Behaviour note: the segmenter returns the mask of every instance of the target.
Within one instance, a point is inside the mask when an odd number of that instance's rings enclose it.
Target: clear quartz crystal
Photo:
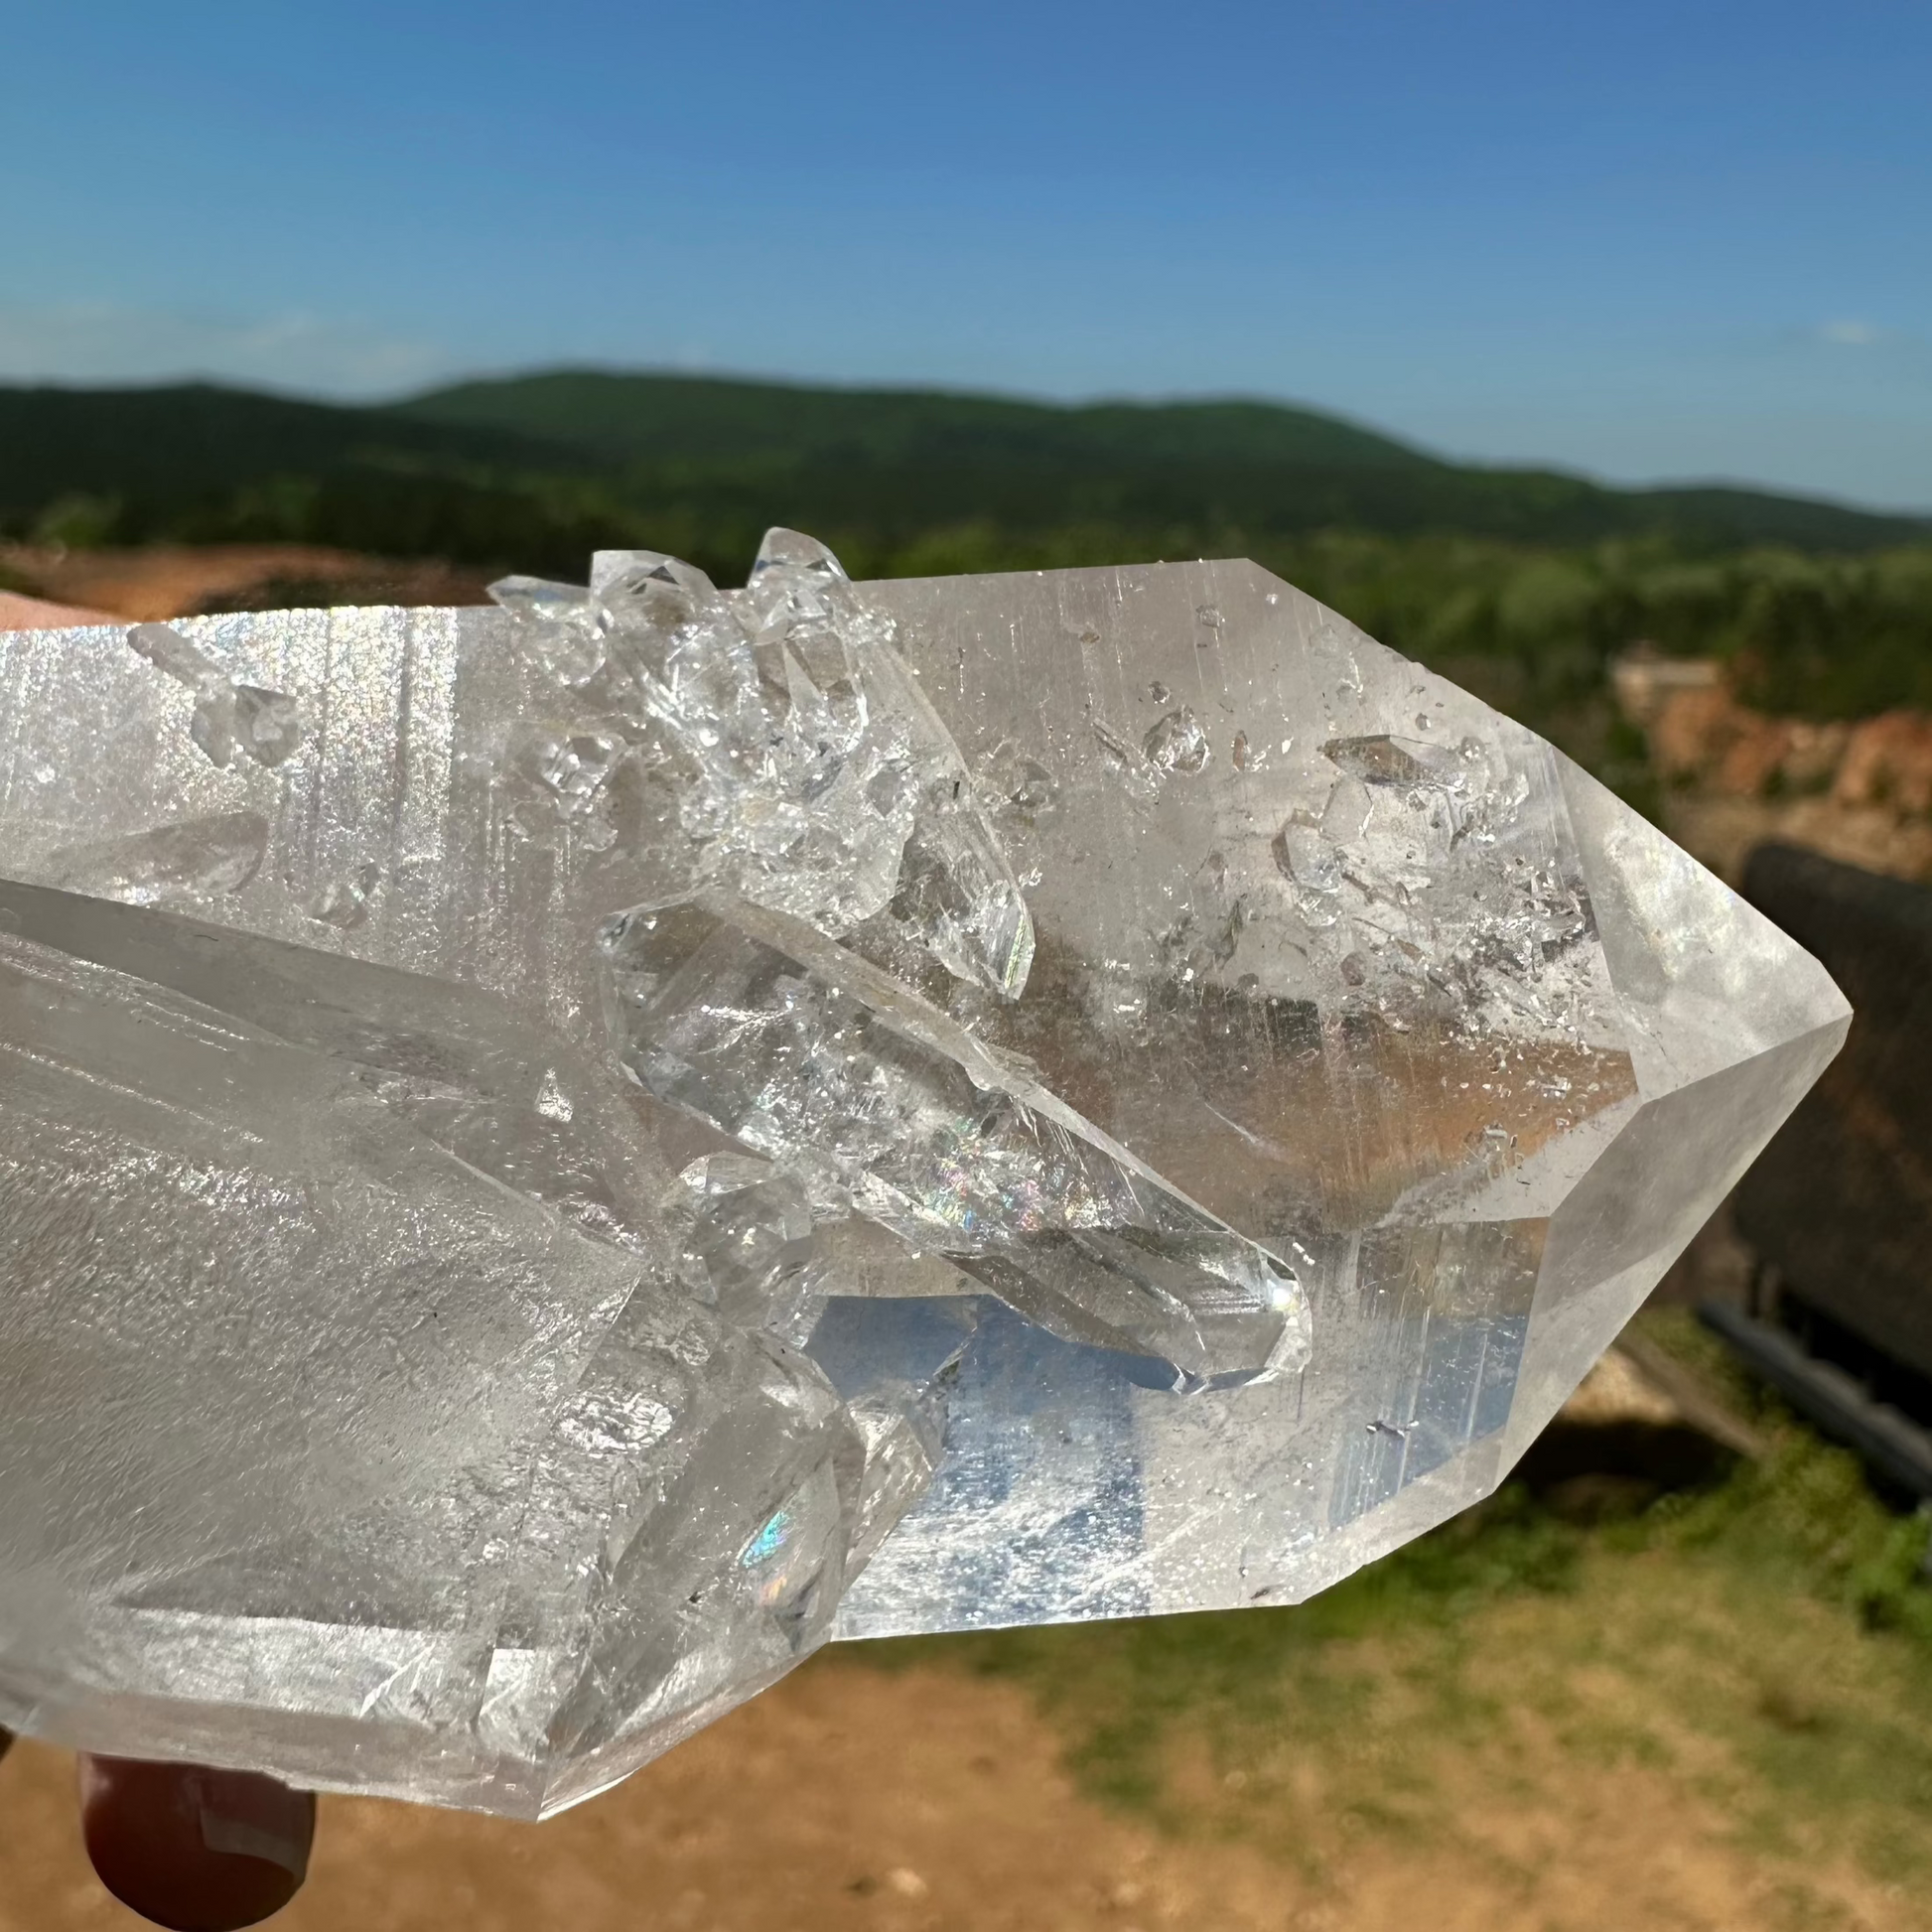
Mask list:
[[[1179,1195],[1015,1066],[996,1059],[963,1028],[880,970],[798,923],[742,903],[711,901],[624,915],[605,930],[610,1008],[621,1063],[649,1092],[787,1168],[822,1213],[859,1212],[918,1248],[942,1255],[1051,1333],[1163,1361],[1178,1388],[1256,1378],[1302,1367],[1308,1355],[1308,1294],[1297,1272]]]
[[[285,694],[242,683],[234,687],[234,735],[246,755],[265,766],[279,765],[300,746],[303,728],[299,704]]]
[[[190,736],[212,764],[226,768],[238,749],[265,767],[279,764],[299,747],[303,728],[299,703],[286,694],[245,683],[237,684],[221,663],[167,624],[143,623],[128,631],[129,647],[197,695]]]
[[[591,1794],[777,1676],[826,1638],[1299,1600],[1493,1487],[1837,1048],[1847,1012],[1817,964],[1549,747],[1245,562],[853,585],[821,544],[773,531],[743,592],[652,551],[600,553],[588,588],[506,580],[494,611],[298,611],[0,638],[0,1724],[102,1751],[247,1765],[310,1783],[535,1816]]]
[[[809,1335],[815,1297],[819,1294],[812,1208],[798,1176],[758,1156],[735,1154],[702,1156],[680,1172],[681,1191],[666,1202],[667,1217],[678,1232],[682,1273],[698,1295],[741,1324],[786,1335],[800,1330]]]
[[[864,1481],[866,1442],[814,1365],[718,1319],[636,1258],[479,1170],[481,1136],[454,1128],[440,1146],[351,1064],[278,1039],[155,984],[17,939],[0,943],[0,1030],[36,1047],[10,1059],[0,1130],[0,1276],[9,1287],[0,1422],[9,1469],[38,1468],[34,1506],[6,1519],[7,1696],[55,1735],[112,1738],[125,1751],[272,1762],[292,1776],[398,1787],[450,1802],[533,1811],[628,1768],[821,1640],[839,1596]],[[85,1610],[21,1642],[19,1617],[65,1592]],[[75,1297],[73,1267],[89,1257],[101,1296]],[[88,1381],[55,1371],[86,1358]],[[349,1757],[339,1726],[357,1721]]]
[[[514,577],[494,587],[499,603],[516,621],[552,713],[572,712],[582,728],[531,723],[520,734],[515,759],[528,787],[564,818],[586,821],[591,842],[618,848],[650,839],[672,897],[715,884],[836,934],[883,913],[953,972],[1010,999],[1024,987],[1034,942],[1026,903],[951,737],[900,658],[893,626],[853,586],[829,549],[781,528],[768,533],[744,592],[722,595],[701,572],[652,552],[600,552],[587,591]],[[676,791],[676,836],[625,819],[622,779],[641,785],[654,777]]]

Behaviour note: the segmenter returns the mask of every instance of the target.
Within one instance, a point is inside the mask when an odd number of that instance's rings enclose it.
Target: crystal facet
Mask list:
[[[0,1721],[95,1750],[248,1765],[307,1782],[536,1816],[591,1794],[784,1671],[825,1638],[1300,1599],[1478,1497],[1501,1477],[1838,1046],[1847,1010],[1817,964],[1549,747],[1246,562],[856,585],[810,537],[772,531],[743,592],[656,552],[601,552],[587,588],[506,579],[494,611],[343,610],[0,636]]]
[[[940,1254],[1053,1334],[1163,1360],[1179,1388],[1256,1378],[1304,1366],[1308,1351],[1308,1296],[1295,1270],[1201,1211],[1045,1091],[1024,1068],[997,1060],[972,1034],[877,968],[802,924],[743,903],[716,901],[624,915],[602,934],[619,1061],[644,1089],[787,1168],[823,1218],[858,1212],[917,1248]]]
[[[635,841],[624,823],[624,782],[674,794],[674,811],[650,855],[661,871],[660,899],[717,885],[836,934],[883,914],[955,973],[1010,999],[1024,987],[1035,941],[1027,906],[952,740],[902,662],[889,621],[857,593],[828,549],[793,531],[769,532],[744,592],[722,596],[701,573],[651,552],[599,552],[587,592],[516,577],[497,587],[498,599],[522,626],[552,720],[519,729],[515,762],[534,791],[606,845]]]

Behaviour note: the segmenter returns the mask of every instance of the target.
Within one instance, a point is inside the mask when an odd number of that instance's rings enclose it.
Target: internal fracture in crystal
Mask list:
[[[836,1637],[1297,1600],[1492,1489],[1831,1055],[1847,1014],[1817,965],[1552,749],[1248,563],[855,584],[811,538],[772,531],[741,592],[656,552],[601,552],[584,587],[507,579],[494,610],[294,612],[0,637],[0,1723],[94,1750],[243,1765],[318,1785],[538,1816],[599,1790]]]

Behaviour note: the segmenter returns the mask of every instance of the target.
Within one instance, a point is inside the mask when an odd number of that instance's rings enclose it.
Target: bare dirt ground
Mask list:
[[[234,545],[224,546],[60,551],[15,546],[0,548],[0,570],[46,600],[142,621],[162,621],[216,610],[349,604],[451,605],[483,602],[486,573],[432,561],[398,561],[301,545]]]
[[[1459,1787],[1455,1833],[1403,1840],[1349,1826],[1325,1800],[1321,1765],[1310,1762],[1291,1782],[1321,1869],[1199,1830],[1176,1836],[1085,1800],[1061,1766],[1056,1738],[1022,1689],[934,1668],[885,1673],[836,1651],[606,1796],[538,1828],[370,1801],[328,1799],[308,1890],[276,1923],[291,1932],[615,1932],[650,1927],[700,1932],[1150,1932],[1168,1926],[1247,1932],[1689,1932],[1810,1926],[1892,1932],[1929,1923],[1920,1903],[1852,1872],[1750,1856],[1729,1838],[1725,1819],[1662,1770],[1583,1763],[1549,1731],[1526,1722],[1473,1759],[1441,1767]],[[91,1881],[78,1842],[68,1757],[24,1743],[0,1770],[0,1932],[105,1932],[134,1922]],[[1215,1771],[1203,1760],[1174,1767],[1181,1787],[1235,1788],[1244,1773]]]
[[[1865,870],[1912,880],[1932,879],[1932,820],[1902,818],[1896,810],[1880,806],[1848,806],[1827,796],[1774,800],[1689,793],[1668,798],[1664,820],[1671,837],[1728,883],[1740,880],[1746,855],[1758,844],[1773,842],[1801,846]]]

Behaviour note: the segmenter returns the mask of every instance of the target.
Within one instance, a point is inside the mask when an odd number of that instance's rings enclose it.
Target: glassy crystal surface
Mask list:
[[[92,1748],[250,1765],[312,1783],[535,1815],[590,1794],[774,1677],[824,1638],[1297,1600],[1487,1493],[1837,1049],[1846,1008],[1817,964],[1550,748],[1248,563],[1210,563],[854,586],[811,539],[774,531],[742,593],[655,553],[603,553],[587,589],[511,579],[493,611],[305,611],[0,637],[0,1722]]]
[[[301,741],[302,725],[299,705],[287,695],[246,683],[237,684],[220,662],[168,624],[142,623],[127,632],[129,646],[156,667],[195,693],[197,700],[190,726],[192,739],[214,765],[226,767],[238,750],[264,765],[275,765],[291,755]]]
[[[600,935],[619,1061],[644,1089],[781,1165],[822,1218],[858,1212],[917,1248],[941,1255],[1051,1333],[1160,1360],[1180,1390],[1299,1370],[1308,1360],[1308,1295],[1297,1269],[1217,1222],[1064,1106],[1019,1066],[996,1059],[973,1035],[890,976],[802,924],[738,901],[716,900],[624,914]]]
[[[855,591],[835,557],[813,539],[782,529],[768,533],[744,592],[719,594],[702,572],[652,552],[600,552],[588,591],[514,577],[494,587],[499,604],[517,621],[550,720],[517,731],[514,763],[541,808],[595,844],[649,848],[669,898],[715,884],[836,934],[884,913],[953,972],[1011,998],[1024,986],[1034,943],[1028,909],[951,737],[903,665],[891,621]],[[646,840],[629,821],[638,790],[658,795],[657,835]]]
[[[157,985],[20,939],[0,939],[0,1026],[11,1042],[0,1128],[0,1275],[9,1289],[0,1406],[7,1468],[33,1477],[5,1524],[6,1699],[58,1734],[115,1737],[118,1748],[277,1761],[293,1774],[405,1787],[447,1801],[534,1811],[629,1767],[811,1648],[835,1609],[865,1478],[867,1443],[824,1375],[802,1357],[720,1321],[674,1286],[420,1131],[351,1064],[294,1046]],[[477,1156],[476,1135],[457,1125],[443,1138]]]

